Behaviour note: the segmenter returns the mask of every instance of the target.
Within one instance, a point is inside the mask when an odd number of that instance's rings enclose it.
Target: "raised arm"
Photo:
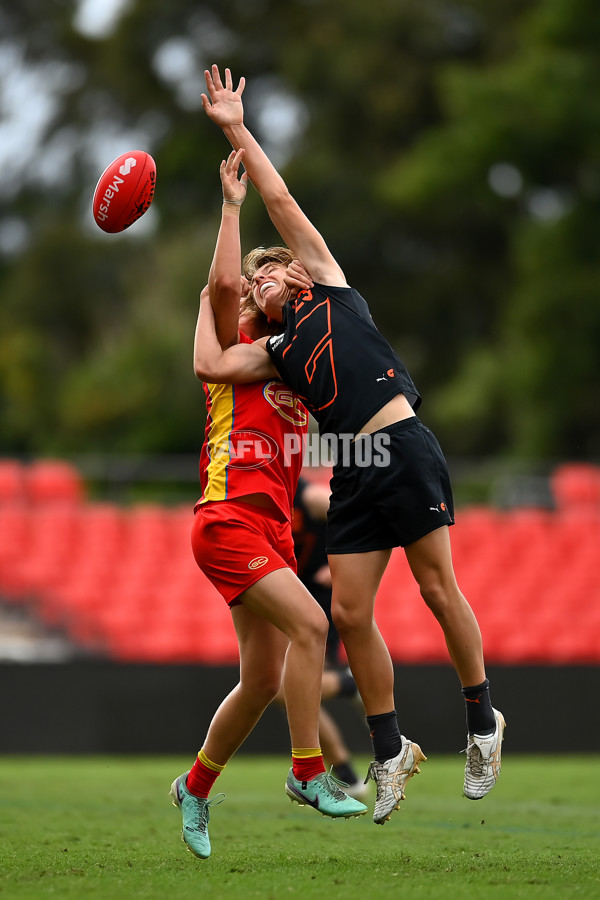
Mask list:
[[[200,308],[196,328],[194,346],[194,372],[199,379],[205,382],[215,384],[234,384],[260,381],[279,376],[265,348],[266,337],[250,344],[238,343],[223,350],[217,337],[214,314],[207,285],[201,293]]]
[[[241,250],[239,224],[240,212],[246,195],[248,175],[244,173],[238,181],[239,167],[244,153],[243,149],[231,153],[226,161],[221,161],[220,172],[223,194],[221,221],[209,274],[209,285],[210,299],[214,314],[217,339],[223,348],[230,347],[238,342],[238,328],[242,282],[241,271]]]
[[[315,281],[329,285],[346,286],[346,281],[343,272],[329,250],[323,237],[303,212],[290,193],[285,183],[257,141],[244,125],[242,95],[246,81],[241,77],[237,90],[233,90],[231,71],[225,68],[225,85],[222,81],[218,67],[214,64],[210,71],[205,71],[208,96],[202,95],[203,107],[211,119],[222,128],[226,136],[235,150],[244,148],[244,165],[251,180],[262,197],[272,221],[287,246],[301,259]]]

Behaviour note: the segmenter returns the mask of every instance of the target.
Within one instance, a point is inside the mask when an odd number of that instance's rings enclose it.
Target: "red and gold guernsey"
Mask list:
[[[200,479],[202,495],[195,507],[210,501],[232,500],[253,493],[263,493],[272,499],[287,520],[291,520],[293,500],[303,461],[304,441],[308,424],[308,413],[296,394],[283,382],[276,380],[238,385],[204,384],[207,409],[205,438],[200,457]],[[241,343],[253,343],[248,337],[240,333]]]

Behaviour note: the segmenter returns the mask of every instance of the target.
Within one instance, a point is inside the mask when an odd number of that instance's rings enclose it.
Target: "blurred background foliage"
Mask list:
[[[246,120],[280,168],[297,199],[327,239],[351,283],[368,298],[375,321],[404,359],[424,396],[421,417],[436,431],[448,456],[494,456],[521,460],[600,457],[600,253],[600,6],[596,0],[288,0],[170,0],[124,0],[106,27],[93,29],[86,18],[93,0],[0,0],[0,423],[2,454],[186,453],[200,449],[205,415],[202,391],[191,370],[192,345],[199,292],[206,280],[220,214],[219,163],[229,150],[223,135],[202,113],[203,70],[214,62],[246,77]],[[106,236],[92,223],[91,198],[99,174],[114,157],[130,149],[148,149],[158,162],[157,193],[151,211],[126,234]],[[255,191],[243,207],[243,250],[278,240]]]

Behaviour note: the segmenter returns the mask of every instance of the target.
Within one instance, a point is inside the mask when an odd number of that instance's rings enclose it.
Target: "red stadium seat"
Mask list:
[[[64,628],[70,638],[92,652],[127,661],[237,664],[239,651],[230,613],[224,601],[196,566],[189,542],[193,516],[191,504],[171,509],[153,503],[126,508],[110,503],[86,503],[82,479],[73,467],[48,459],[26,466],[10,460],[0,464],[0,591],[9,602],[22,604],[51,626]],[[554,473],[558,510],[516,509],[501,512],[485,507],[461,508],[450,534],[458,583],[481,623],[487,662],[495,664],[599,664],[600,656],[600,580],[597,575],[598,537],[600,530],[600,468],[570,464]],[[402,550],[394,551],[378,592],[375,615],[395,662],[409,664],[450,663],[442,631],[423,601]]]
[[[25,496],[24,467],[21,463],[15,460],[0,460],[0,503],[18,501],[22,501]]]
[[[83,479],[76,467],[65,461],[54,459],[40,459],[30,464],[25,470],[25,492],[31,503],[38,504],[60,502],[79,502],[84,499],[85,493]]]
[[[33,518],[28,507],[20,503],[0,504],[0,572],[2,569],[2,565],[11,562],[25,554],[28,547],[33,523]]]
[[[600,466],[584,463],[566,463],[556,468],[551,477],[551,486],[556,505],[559,510],[567,508],[591,508],[600,509]]]

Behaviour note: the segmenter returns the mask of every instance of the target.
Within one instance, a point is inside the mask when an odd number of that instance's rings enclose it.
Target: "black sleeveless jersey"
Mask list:
[[[310,290],[301,292],[296,299],[288,302],[283,309],[283,333],[270,337],[265,346],[282,379],[298,394],[317,420],[321,434],[356,434],[367,421],[395,396],[402,392],[416,411],[422,399],[404,365],[375,325],[364,298],[353,288],[316,285]]]

